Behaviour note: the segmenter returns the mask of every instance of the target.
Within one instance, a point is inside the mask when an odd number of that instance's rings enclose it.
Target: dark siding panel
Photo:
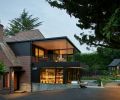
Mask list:
[[[36,66],[39,66],[40,68],[49,67],[84,67],[85,65],[84,66],[79,62],[40,62],[36,63],[32,63]]]
[[[40,83],[40,70],[32,70],[31,81],[34,83]]]
[[[10,48],[12,49],[16,56],[30,56],[30,42],[23,42],[21,43],[9,43]]]

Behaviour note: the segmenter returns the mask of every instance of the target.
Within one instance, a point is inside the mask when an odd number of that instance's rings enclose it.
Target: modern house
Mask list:
[[[14,36],[4,36],[3,33],[3,27],[4,26],[0,25],[0,61],[4,62],[4,63],[6,67],[6,71],[4,75],[3,76],[3,80],[1,79],[0,83],[2,84],[0,88],[6,88],[10,89],[11,92],[18,90],[31,92],[32,91],[36,91],[50,89],[68,88],[67,87],[71,86],[66,84],[69,84],[75,80],[79,80],[81,74],[80,71],[83,67],[85,65],[83,65],[79,62],[75,62],[70,60],[70,59],[76,51],[80,52],[79,51],[71,41],[66,37],[45,38],[39,30],[32,30],[18,33]]]

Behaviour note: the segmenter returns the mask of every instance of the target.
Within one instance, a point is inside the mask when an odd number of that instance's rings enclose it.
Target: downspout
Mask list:
[[[31,83],[30,81],[31,87],[31,92],[33,92],[32,83],[32,40],[30,43],[30,57],[31,61],[30,68],[30,79]]]

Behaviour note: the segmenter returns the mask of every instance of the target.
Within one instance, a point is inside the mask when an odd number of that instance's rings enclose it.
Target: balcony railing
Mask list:
[[[75,67],[76,69],[76,67],[80,68],[81,67],[82,69],[83,66],[84,65],[79,62],[55,62],[49,61],[51,62],[47,61],[49,62],[39,62],[33,63],[33,67],[36,66],[42,68],[46,67],[49,68],[53,67],[51,68],[56,67],[67,67],[65,68],[70,67]]]
[[[34,57],[33,55],[32,60],[32,62],[66,62],[68,57],[66,54],[66,56],[58,55],[47,55],[43,57]]]

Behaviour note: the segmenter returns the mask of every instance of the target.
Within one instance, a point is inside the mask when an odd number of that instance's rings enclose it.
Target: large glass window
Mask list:
[[[60,50],[60,54],[73,54],[73,49],[66,49],[64,50]]]
[[[56,83],[63,83],[63,69],[56,69]]]
[[[44,51],[40,49],[39,50],[39,57],[43,57],[44,55]]]
[[[35,56],[38,57],[38,48],[35,48]]]
[[[71,83],[71,81],[76,81],[80,80],[80,69],[76,68],[69,68],[68,70],[67,68],[68,76],[68,83]]]
[[[40,82],[43,83],[55,83],[55,73],[54,69],[41,69],[40,74]]]
[[[52,83],[50,84],[59,83],[63,83],[63,69],[41,69],[40,74],[40,83]]]
[[[44,51],[38,48],[35,48],[35,56],[38,57],[43,57],[44,55]]]

